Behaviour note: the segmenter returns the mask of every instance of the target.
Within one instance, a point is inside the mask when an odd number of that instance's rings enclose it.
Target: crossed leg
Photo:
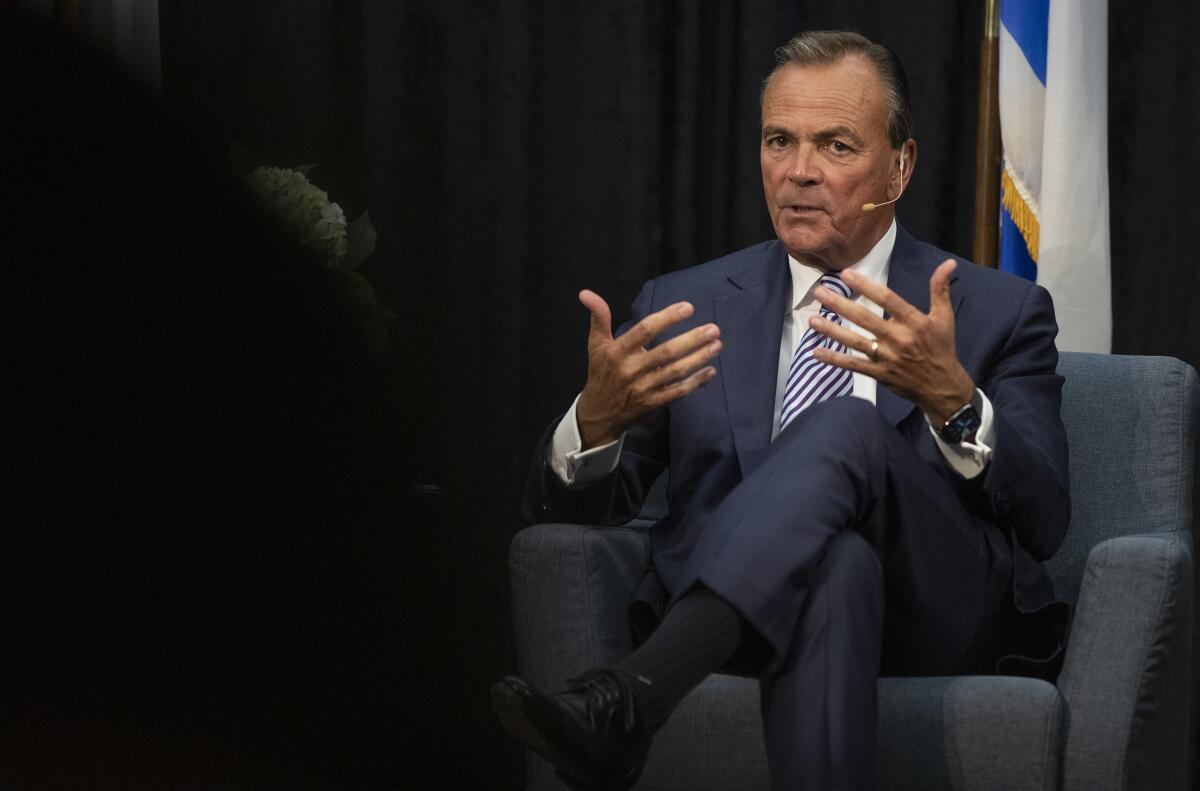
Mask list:
[[[919,455],[913,445],[864,401],[844,397],[808,409],[777,439],[763,464],[737,486],[712,514],[697,550],[694,576],[683,589],[699,583],[733,606],[771,647],[773,658],[762,679],[764,727],[774,787],[793,789],[870,789],[876,785],[876,680],[881,672],[911,675],[953,673],[983,625],[1007,597],[1012,559],[1002,533],[967,507],[947,477]]]

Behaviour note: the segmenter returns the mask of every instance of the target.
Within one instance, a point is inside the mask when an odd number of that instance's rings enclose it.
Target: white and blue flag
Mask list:
[[[1035,281],[1048,289],[1054,300],[1060,331],[1059,350],[1110,352],[1112,331],[1107,154],[1107,0],[1002,0],[999,51],[999,98],[1003,161],[1001,195],[1000,268]]]

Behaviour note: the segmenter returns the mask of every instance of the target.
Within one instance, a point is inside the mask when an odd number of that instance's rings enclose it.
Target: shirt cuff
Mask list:
[[[546,451],[546,461],[560,481],[568,488],[582,487],[596,482],[611,474],[617,468],[624,438],[624,433],[615,441],[583,451],[576,415],[578,395],[552,435],[552,440]]]
[[[986,469],[994,450],[995,436],[994,413],[990,401],[982,391],[976,389],[975,394],[979,402],[980,425],[976,433],[974,442],[964,442],[956,444],[950,444],[941,439],[934,427],[930,424],[929,429],[940,451],[947,462],[955,471],[965,479],[972,479],[978,476]]]

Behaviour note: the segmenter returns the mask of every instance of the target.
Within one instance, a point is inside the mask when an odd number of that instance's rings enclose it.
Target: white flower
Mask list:
[[[321,208],[319,218],[314,226],[314,231],[317,238],[325,240],[333,238],[340,232],[344,234],[347,223],[346,217],[338,204],[331,201]]]
[[[338,204],[329,201],[327,194],[311,183],[303,173],[291,169],[259,167],[246,175],[247,185],[269,209],[273,210],[284,224],[293,232],[301,243],[324,255],[328,266],[335,268],[348,249],[346,237],[347,222],[344,212]]]

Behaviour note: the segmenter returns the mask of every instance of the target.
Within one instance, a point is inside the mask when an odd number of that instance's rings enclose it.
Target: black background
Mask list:
[[[215,152],[235,142],[280,165],[319,164],[312,177],[353,215],[368,208],[379,231],[379,246],[364,270],[398,319],[380,379],[379,432],[390,440],[383,476],[403,497],[391,532],[375,536],[360,569],[377,594],[354,619],[372,625],[382,672],[403,680],[378,706],[331,713],[349,735],[328,747],[330,763],[365,762],[363,778],[415,787],[519,787],[521,756],[502,737],[487,708],[487,684],[514,665],[508,621],[504,554],[518,523],[515,504],[528,459],[539,434],[583,384],[586,316],[574,296],[584,286],[606,296],[619,320],[642,281],[770,237],[757,164],[757,97],[775,47],[804,28],[852,27],[898,51],[913,89],[919,158],[913,181],[898,209],[900,221],[916,236],[967,254],[970,244],[981,1],[689,2],[661,0],[365,3],[324,0],[212,1],[160,0],[163,99],[168,108],[203,130]],[[1170,354],[1200,366],[1199,278],[1191,235],[1200,125],[1197,5],[1169,0],[1111,0],[1109,16],[1109,146],[1115,353]]]

